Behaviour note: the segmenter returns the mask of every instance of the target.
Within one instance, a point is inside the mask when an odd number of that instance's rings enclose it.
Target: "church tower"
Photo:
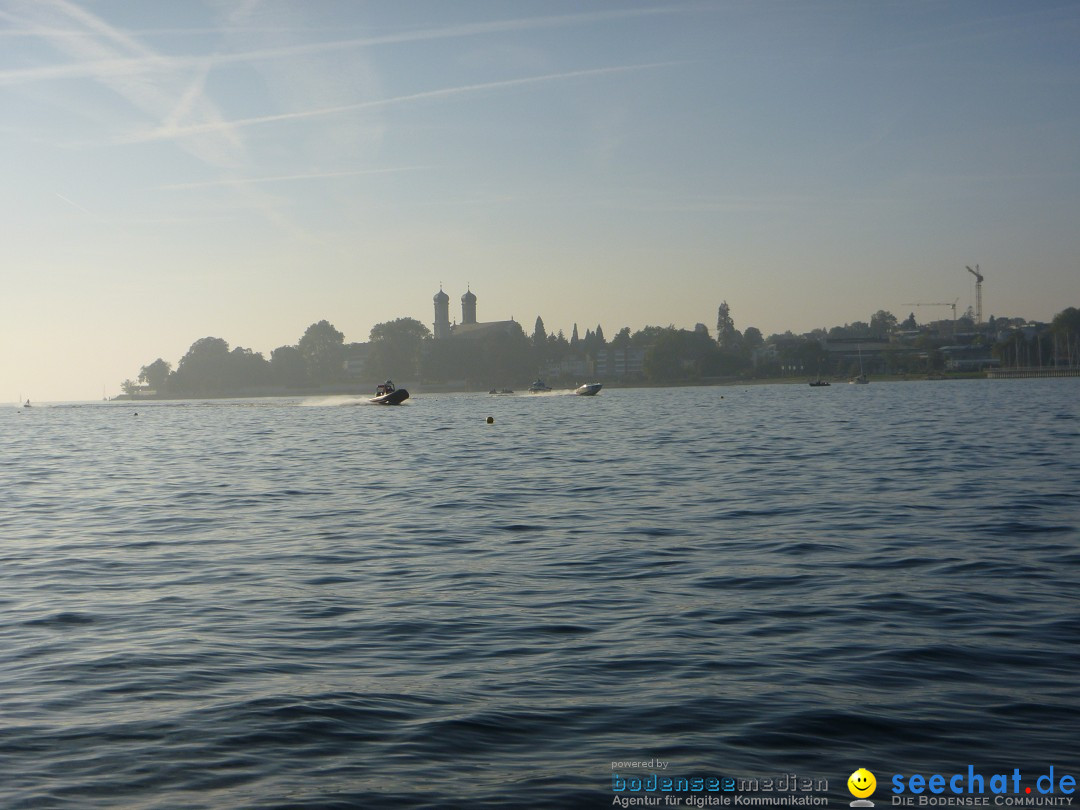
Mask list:
[[[476,324],[476,297],[469,289],[461,298],[462,310],[462,324]]]
[[[449,319],[449,297],[440,287],[440,291],[434,296],[434,303],[435,317],[433,334],[435,339],[439,340],[447,338],[450,336],[451,327]]]

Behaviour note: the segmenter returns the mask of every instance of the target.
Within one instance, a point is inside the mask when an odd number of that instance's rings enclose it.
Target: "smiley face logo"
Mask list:
[[[851,794],[857,798],[862,799],[870,796],[876,788],[876,778],[871,772],[864,768],[860,768],[851,774],[847,782],[848,788]]]

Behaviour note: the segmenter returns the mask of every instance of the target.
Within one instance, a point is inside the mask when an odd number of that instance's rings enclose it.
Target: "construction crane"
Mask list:
[[[957,297],[952,303],[944,302],[911,302],[903,304],[905,306],[914,306],[918,307],[929,306],[940,306],[951,307],[953,316],[954,323],[956,319],[956,307],[959,299]]]
[[[981,286],[984,278],[979,269],[978,263],[973,270],[969,265],[965,268],[976,277],[976,324],[981,326],[982,320],[982,307]]]

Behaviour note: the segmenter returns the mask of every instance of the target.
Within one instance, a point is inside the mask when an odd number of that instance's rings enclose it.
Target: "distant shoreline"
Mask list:
[[[272,389],[200,394],[136,395],[122,394],[109,398],[109,401],[137,402],[264,398],[354,396],[373,396],[374,386],[349,386],[343,387],[312,389]],[[605,389],[715,387],[729,387],[743,385],[807,385],[813,377],[790,377],[733,378],[659,383],[641,381],[631,382],[604,382]],[[956,372],[933,376],[904,374],[871,376],[871,382],[935,382],[970,379],[987,379],[986,372]],[[401,387],[414,388],[417,393],[487,393],[489,389],[437,384],[414,383],[404,383]],[[832,385],[847,384],[849,379],[845,377],[823,378]],[[565,384],[560,383],[553,386],[554,390],[573,390],[579,383]],[[517,393],[526,393],[527,389],[522,388]]]

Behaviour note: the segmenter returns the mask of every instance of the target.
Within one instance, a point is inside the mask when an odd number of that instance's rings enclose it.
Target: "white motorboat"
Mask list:
[[[590,384],[584,384],[574,390],[574,393],[581,396],[594,396],[602,389],[602,384],[598,383],[592,383]]]

